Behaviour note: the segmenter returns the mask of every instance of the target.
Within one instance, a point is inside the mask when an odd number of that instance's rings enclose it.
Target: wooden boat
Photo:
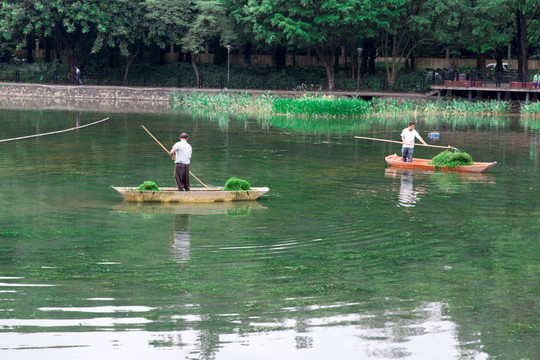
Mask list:
[[[133,187],[112,187],[118,192],[129,202],[160,203],[198,203],[207,202],[205,203],[217,202],[240,201],[255,200],[262,195],[269,191],[269,187],[257,187],[247,191],[223,191],[222,188],[191,188],[191,191],[179,191],[175,188],[171,187],[160,188],[161,191],[140,191]]]
[[[454,168],[443,167],[440,169],[435,169],[434,165],[430,165],[429,162],[432,160],[428,159],[413,158],[412,163],[403,162],[402,157],[397,155],[398,154],[394,154],[385,157],[386,162],[391,166],[393,166],[415,170],[427,170],[431,171],[438,170],[444,171],[467,172],[478,173],[483,172],[497,164],[497,162],[474,162],[474,165],[461,166]]]

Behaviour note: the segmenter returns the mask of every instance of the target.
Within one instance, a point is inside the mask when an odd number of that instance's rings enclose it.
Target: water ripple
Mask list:
[[[68,312],[98,313],[106,313],[129,312],[147,312],[152,310],[155,308],[144,306],[101,306],[97,307],[42,307],[37,310],[49,312],[53,311]]]

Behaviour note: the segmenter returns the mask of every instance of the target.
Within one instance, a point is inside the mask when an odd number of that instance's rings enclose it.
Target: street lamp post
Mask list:
[[[362,48],[357,48],[358,57],[357,62],[357,91],[359,90],[360,82],[360,60],[361,54],[363,50]]]
[[[227,61],[228,68],[227,79],[227,83],[229,83],[230,79],[230,53],[232,46],[230,45],[228,45],[226,46],[228,54]]]

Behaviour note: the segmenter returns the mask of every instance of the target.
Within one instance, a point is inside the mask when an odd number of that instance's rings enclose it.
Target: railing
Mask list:
[[[319,91],[328,90],[328,85],[325,77],[312,75],[306,76],[292,74],[287,76],[274,76],[266,74],[230,74],[230,81],[227,81],[227,74],[214,71],[201,71],[197,79],[193,73],[167,74],[140,71],[131,73],[124,83],[123,74],[104,72],[84,72],[81,77],[83,85],[114,86],[125,86],[188,88],[196,88],[284,90]],[[415,92],[424,93],[429,90],[431,85],[452,85],[482,87],[531,87],[532,74],[511,73],[489,73],[485,74],[474,72],[461,73],[429,71],[425,76],[420,75],[410,76],[401,74],[393,84],[389,84],[386,75],[362,75],[359,81],[337,75],[333,90],[353,91],[358,90],[368,91],[399,92]],[[0,70],[0,81],[6,82],[25,83],[74,84],[69,73],[59,71],[43,73],[25,70]]]
[[[532,81],[534,74],[525,73],[503,72],[488,72],[484,74],[476,72],[459,73],[447,72],[438,73],[430,70],[425,79],[428,85],[439,85],[477,87],[502,88],[532,88],[533,84]]]

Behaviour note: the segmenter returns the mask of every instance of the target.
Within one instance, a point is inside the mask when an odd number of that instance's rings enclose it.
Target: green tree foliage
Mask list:
[[[156,45],[161,48],[174,44],[190,55],[195,74],[198,79],[197,57],[209,43],[219,46],[232,45],[236,48],[253,43],[261,48],[272,49],[278,54],[280,67],[284,65],[286,51],[314,50],[325,67],[329,89],[335,88],[336,55],[340,46],[349,46],[354,49],[360,44],[370,44],[364,53],[373,62],[376,56],[384,57],[389,84],[393,83],[405,60],[419,54],[418,49],[427,43],[448,48],[454,57],[463,52],[478,54],[478,69],[484,69],[486,58],[494,55],[500,65],[509,43],[516,44],[520,72],[527,72],[527,62],[530,51],[538,51],[540,31],[538,0],[258,0],[142,0],[138,2],[127,0],[100,1],[96,0],[0,0],[0,35],[4,49],[7,42],[20,48],[31,47],[34,39],[46,40],[53,45],[57,57],[65,56],[66,63],[72,69],[92,53],[102,55],[112,48],[126,59],[125,82],[131,65],[144,48]]]
[[[233,24],[231,18],[227,16],[224,4],[218,0],[146,0],[143,4],[145,11],[146,25],[150,37],[154,42],[163,47],[170,43],[180,45],[182,51],[191,54],[191,61],[197,80],[199,76],[197,64],[197,55],[205,51],[205,43],[214,38],[218,38],[222,47],[234,40]]]
[[[402,59],[408,59],[417,47],[427,42],[434,42],[436,30],[439,23],[443,16],[440,1],[434,0],[385,0],[381,2],[374,0],[373,5],[377,2],[382,9],[377,14],[377,23],[381,36],[381,51],[385,59],[385,66],[389,83],[393,84],[397,74],[403,65]]]
[[[96,4],[92,11],[93,14],[92,23],[95,28],[97,33],[92,48],[92,53],[99,53],[104,45],[113,48],[118,48],[121,54],[126,60],[126,66],[124,74],[123,83],[127,85],[127,79],[131,65],[140,52],[142,44],[149,44],[149,40],[146,34],[145,28],[146,22],[143,9],[138,3],[128,0],[115,0],[104,2],[95,0]]]
[[[488,55],[495,55],[501,67],[502,63],[502,56],[512,38],[512,22],[508,15],[510,10],[506,0],[449,0],[441,3],[442,14],[447,14],[442,20],[437,29],[437,41],[446,45],[454,56],[458,56],[464,50],[471,51],[477,54],[479,69],[485,70],[485,60]]]
[[[537,29],[538,15],[538,0],[507,0],[514,15],[514,28],[515,40],[517,45],[518,67],[518,71],[524,73],[528,73],[528,57],[529,59],[528,50],[530,41],[538,42],[538,38],[531,38],[528,30],[530,26]]]
[[[378,12],[379,7],[366,0],[305,1],[301,0],[286,1],[282,0],[248,0],[243,9],[243,16],[239,20],[248,24],[255,40],[272,45],[284,45],[291,48],[298,47],[313,47],[325,67],[329,89],[334,89],[335,71],[335,61],[337,49],[344,39],[361,38],[371,34],[371,29],[366,26],[370,20],[373,20],[372,14]]]
[[[0,36],[15,43],[18,49],[28,45],[27,40],[33,38],[51,38],[61,45],[56,48],[57,54],[62,53],[66,54],[66,62],[73,72],[76,62],[82,57],[89,53],[89,46],[92,42],[92,20],[96,15],[96,5],[87,0],[83,2],[74,2],[66,0],[44,1],[18,0],[5,0],[0,3]]]

